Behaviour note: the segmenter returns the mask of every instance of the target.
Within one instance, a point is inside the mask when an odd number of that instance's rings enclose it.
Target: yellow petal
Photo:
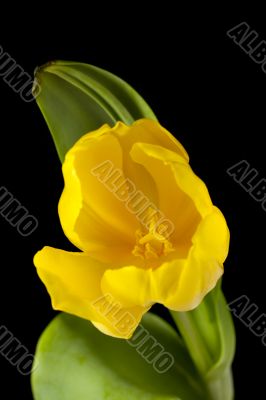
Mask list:
[[[125,156],[123,159],[123,170],[126,176],[132,180],[138,189],[148,197],[150,201],[156,203],[158,198],[157,188],[155,183],[148,171],[141,165],[134,162],[129,155],[131,148],[135,143],[140,142],[159,145],[165,148],[178,153],[187,163],[189,159],[187,152],[179,141],[170,133],[157,122],[147,119],[141,119],[129,126],[128,126],[119,121],[110,132],[118,139]]]
[[[54,309],[63,311],[91,321],[99,329],[105,333],[114,337],[129,338],[139,323],[143,314],[147,311],[147,308],[136,306],[125,308],[113,297],[109,295],[103,295],[101,288],[101,279],[107,267],[106,265],[95,260],[83,253],[73,253],[60,250],[49,247],[45,247],[35,255],[34,262],[39,276],[45,285],[52,299],[52,304]]]
[[[171,237],[175,247],[180,249],[180,257],[185,257],[191,245],[191,239],[202,217],[206,216],[212,209],[212,203],[205,184],[196,176],[187,162],[176,153],[156,145],[140,143],[136,143],[131,150],[131,155],[134,160],[144,166],[151,175],[155,182],[159,192],[158,207],[162,212],[172,223],[175,229]]]
[[[104,274],[102,281],[102,288],[103,292],[110,293],[118,299],[123,305],[128,307],[137,304],[140,306],[148,306],[154,303],[160,303],[171,309],[178,311],[185,311],[195,308],[206,294],[214,287],[224,271],[222,264],[227,256],[229,244],[229,232],[224,218],[220,211],[214,206],[212,212],[205,217],[200,223],[192,240],[193,244],[190,251],[187,259],[172,259],[163,263],[159,268],[147,270],[132,266],[114,270],[107,270]]]
[[[103,184],[102,177],[113,175],[118,168],[119,182],[123,182],[125,178],[122,172],[122,152],[119,142],[114,136],[104,134],[108,126],[98,132],[88,134],[81,138],[67,154],[63,167],[65,187],[59,203],[59,215],[64,232],[71,242],[81,249],[102,260],[115,261],[119,262],[129,254],[135,242],[135,231],[138,226],[136,219],[126,208],[123,202],[117,198],[112,191],[112,182]],[[99,166],[105,163],[108,167],[105,173]]]
[[[156,145],[140,143],[136,143],[132,148],[131,155],[134,161],[141,163],[150,173],[160,190],[161,198],[165,188],[169,188],[170,186],[167,180],[171,178],[169,175],[173,174],[177,186],[194,202],[197,209],[201,216],[205,216],[211,211],[212,203],[206,186],[202,180],[196,175],[188,164],[184,160],[184,159],[177,154],[171,151]],[[168,200],[168,204],[170,204],[169,195],[167,195]]]
[[[173,285],[178,281],[184,264],[184,260],[179,260],[175,259],[164,263],[159,267],[155,269],[142,269],[135,266],[129,266],[114,270],[107,270],[104,274],[101,285],[103,293],[109,293],[116,297],[124,306],[129,307],[136,304],[148,307],[155,303],[159,303],[163,304],[165,300],[172,290]]]
[[[179,311],[185,311],[197,307],[207,293],[213,289],[223,273],[223,263],[227,256],[229,248],[229,240],[230,234],[225,219],[219,209],[213,206],[213,211],[204,218],[199,225],[192,239],[193,245],[191,248],[174,293],[169,295],[164,304],[171,309]]]
[[[118,138],[121,145],[125,151],[129,152],[133,145],[138,142],[157,145],[173,151],[180,155],[184,160],[189,161],[189,157],[186,151],[181,143],[168,131],[157,122],[152,120],[146,119],[141,119],[136,121],[130,126],[128,126],[119,121],[112,130],[112,133]]]

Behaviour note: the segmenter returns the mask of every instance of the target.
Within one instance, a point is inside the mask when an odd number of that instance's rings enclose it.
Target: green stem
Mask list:
[[[231,316],[219,284],[215,289],[207,295],[200,305],[194,310],[186,312],[181,312],[171,311],[171,314],[182,337],[190,355],[206,387],[209,394],[209,400],[233,400],[234,396],[233,382],[231,370],[231,365],[235,350],[235,334]]]
[[[233,400],[234,398],[234,391],[233,378],[231,368],[226,369],[223,374],[221,374],[219,378],[214,380],[207,381],[207,387],[210,395],[210,399],[221,400]]]
[[[171,312],[173,318],[183,338],[185,343],[189,350],[189,352],[200,373],[204,374],[208,367],[211,363],[211,357],[205,345],[204,340],[198,328],[195,320],[195,316],[190,312]]]

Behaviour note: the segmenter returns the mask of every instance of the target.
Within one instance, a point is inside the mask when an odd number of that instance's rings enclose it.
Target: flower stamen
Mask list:
[[[156,232],[156,224],[158,223],[157,216],[153,215],[151,219],[149,226],[149,230],[145,230],[137,229],[136,234],[136,244],[132,252],[133,255],[148,260],[152,259],[156,259],[160,257],[168,254],[174,250],[170,241],[165,237]]]

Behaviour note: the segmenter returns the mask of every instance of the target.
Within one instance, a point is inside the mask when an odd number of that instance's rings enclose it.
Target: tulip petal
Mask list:
[[[122,307],[113,297],[104,296],[101,290],[100,283],[107,266],[95,260],[83,253],[73,253],[60,250],[49,247],[45,247],[35,255],[34,262],[39,276],[45,285],[51,297],[53,308],[59,310],[72,314],[91,321],[98,329],[107,334],[116,337],[127,338],[131,336],[134,330],[138,326],[143,314],[149,309],[137,306],[126,309]]]
[[[191,248],[184,268],[178,283],[177,289],[174,295],[168,297],[164,304],[171,309],[178,311],[185,311],[196,308],[202,300],[205,295],[213,289],[223,273],[223,264],[228,253],[229,245],[229,231],[225,220],[219,209],[213,206],[213,211],[206,218],[202,220],[192,240],[193,244]]]
[[[170,186],[167,178],[170,178],[169,174],[172,174],[176,181],[176,185],[194,202],[199,214],[203,217],[211,211],[212,203],[206,186],[200,178],[196,176],[189,165],[176,153],[160,146],[152,144],[136,143],[132,146],[131,155],[133,159],[143,165],[150,173],[159,188],[161,188],[160,195],[161,196],[160,201],[165,201],[163,194],[166,196],[168,204],[173,205],[169,201],[169,194],[166,189]]]
[[[136,304],[144,306],[150,306],[155,303],[163,303],[166,298],[172,291],[173,284],[175,290],[176,284],[181,274],[184,264],[184,260],[175,260],[170,262],[166,262],[156,269],[142,269],[135,266],[129,266],[114,270],[109,269],[104,273],[101,284],[102,290],[105,293],[110,293],[118,299],[125,306],[129,307]]]
[[[166,129],[155,120],[148,119],[144,119],[144,118],[134,122],[129,128],[131,133],[128,132],[127,136],[124,140],[130,145],[130,149],[136,142],[150,143],[148,144],[158,145],[177,153],[187,162],[189,161],[189,156],[187,152],[181,143]],[[119,134],[120,140],[122,140],[123,135]]]
[[[131,156],[134,161],[139,163],[146,168],[154,180],[159,192],[158,207],[169,221],[171,221],[174,227],[174,231],[171,238],[175,247],[180,249],[180,257],[185,257],[191,245],[191,239],[201,219],[211,211],[212,203],[205,185],[193,172],[188,163],[176,153],[173,152],[160,146],[141,143],[137,143],[132,147]],[[185,255],[182,249],[186,249]]]
[[[67,154],[63,167],[65,187],[59,203],[59,215],[64,232],[71,242],[79,248],[104,261],[122,261],[126,255],[130,255],[135,243],[135,231],[138,227],[138,223],[135,217],[126,209],[125,205],[115,194],[111,185],[104,184],[101,178],[102,171],[98,174],[91,172],[100,165],[106,163],[111,175],[117,167],[120,175],[119,184],[125,180],[122,174],[122,152],[119,142],[114,136],[106,134],[110,129],[107,124],[99,130],[84,136]]]
[[[177,153],[188,163],[189,157],[186,151],[180,142],[156,121],[148,119],[142,119],[135,121],[130,127],[119,121],[112,130],[112,134],[117,137],[125,154],[129,154],[131,149],[134,144],[140,141],[144,143],[159,145]],[[156,203],[158,198],[157,189],[156,184],[147,170],[141,165],[135,162],[129,157],[123,157],[123,168],[125,175],[133,181],[137,189],[144,193],[152,202]]]
[[[229,245],[229,231],[225,220],[221,212],[214,206],[212,212],[203,219],[199,225],[192,239],[193,244],[190,251],[179,280],[173,295],[170,294],[164,303],[168,307],[177,311],[186,311],[197,307],[205,295],[212,290],[223,273],[223,263],[228,253]]]
[[[131,266],[113,270],[108,269],[104,274],[102,280],[102,288],[103,292],[111,293],[115,297],[126,307],[136,304],[140,306],[148,306],[154,303],[160,303],[173,310],[180,311],[186,311],[194,308],[200,303],[202,299],[215,285],[223,273],[223,269],[222,264],[226,257],[228,251],[229,241],[229,232],[224,218],[220,211],[214,206],[213,211],[206,218],[202,220],[192,240],[193,244],[187,259],[179,260],[177,259],[165,262],[159,268],[146,270]]]

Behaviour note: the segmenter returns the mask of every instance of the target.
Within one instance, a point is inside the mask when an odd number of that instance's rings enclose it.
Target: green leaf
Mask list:
[[[187,312],[171,312],[178,328],[187,346],[189,352],[196,366],[207,386],[211,397],[216,400],[229,400],[233,399],[233,386],[231,370],[231,366],[235,352],[235,332],[232,317],[221,289],[220,282],[205,298],[199,306],[194,310]]]
[[[55,61],[36,69],[35,74],[35,79],[38,83],[40,88],[36,100],[41,110],[51,132],[61,161],[63,161],[65,154],[81,136],[88,132],[92,131],[107,123],[112,126],[119,120],[127,124],[131,124],[136,120],[142,118],[157,119],[148,105],[143,99],[133,88],[120,78],[102,69],[91,65],[80,63],[59,61]]]
[[[175,362],[167,372],[160,373],[155,370],[152,363],[148,363],[133,346],[126,341],[109,337],[102,334],[87,321],[65,314],[61,314],[55,318],[42,335],[38,344],[35,361],[35,369],[32,375],[32,385],[35,400],[126,400],[207,400],[205,389],[188,354],[175,330],[164,321],[155,315],[149,313],[144,317],[142,325],[158,342],[168,352],[174,356]]]

